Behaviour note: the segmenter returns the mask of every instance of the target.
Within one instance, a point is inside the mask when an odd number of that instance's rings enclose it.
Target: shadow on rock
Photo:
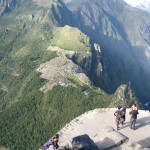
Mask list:
[[[86,135],[82,135],[75,137],[72,139],[70,144],[63,147],[60,147],[59,150],[99,150],[97,146],[93,141],[94,140],[91,140],[89,136],[85,134]]]
[[[141,140],[137,142],[138,144],[142,145],[143,148],[150,148],[150,137],[147,138],[142,140]]]
[[[111,139],[107,137],[102,141],[96,143],[96,145],[97,145],[99,149],[106,150],[112,149],[113,148],[117,146],[115,142]],[[117,150],[123,150],[121,148],[117,147]],[[109,144],[108,145],[108,143],[109,143]],[[112,146],[109,146],[110,145]]]
[[[142,119],[137,119],[136,128],[136,129],[141,128],[145,126],[150,125],[150,117],[148,116],[149,117],[140,118]]]
[[[119,129],[123,129],[127,127],[130,127],[130,122],[125,122],[125,124]]]
[[[72,149],[75,150],[98,150],[98,148],[94,142],[90,139],[88,135],[85,134],[85,135],[78,136],[73,138],[72,143]]]

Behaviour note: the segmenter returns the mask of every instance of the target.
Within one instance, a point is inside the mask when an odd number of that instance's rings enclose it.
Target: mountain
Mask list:
[[[133,7],[135,7],[150,13],[150,1],[148,0],[124,0],[126,3]]]
[[[114,49],[110,39],[106,45],[103,45],[104,40],[104,36],[99,37],[98,30],[91,30],[86,21],[82,20],[79,12],[70,11],[62,1],[58,0],[33,0],[13,0],[11,1],[1,1],[2,6],[8,7],[8,2],[12,2],[13,6],[8,11],[4,10],[0,18],[0,117],[2,121],[0,123],[0,145],[12,150],[21,149],[26,149],[31,150],[39,148],[45,141],[74,118],[89,110],[97,108],[114,107],[125,104],[129,107],[135,102],[140,104],[132,89],[133,83],[137,85],[137,89],[139,89],[139,83],[144,81],[138,77],[137,78],[139,62],[128,54],[130,53],[124,49],[126,42],[123,42],[123,48],[116,42],[116,46],[120,46],[121,51]],[[119,39],[122,34],[117,30],[112,18],[112,24],[113,28],[110,28],[113,34],[114,30]],[[145,74],[143,75],[148,85],[149,83]],[[119,64],[122,58],[124,65]],[[145,89],[140,87],[147,92],[147,87],[145,83]],[[128,79],[136,79],[130,83]],[[134,68],[134,74],[130,73]],[[87,28],[84,27],[87,23]],[[106,17],[110,19],[109,15]]]
[[[84,0],[82,1],[76,0],[64,1],[68,7],[75,15],[76,21],[76,26],[84,33],[91,37],[92,40],[97,43],[101,46],[102,54],[102,58],[101,58],[103,70],[99,77],[91,73],[91,79],[95,80],[95,85],[100,86],[104,90],[109,93],[114,93],[119,85],[123,83],[131,85],[139,99],[145,104],[149,101],[150,77],[150,73],[148,68],[150,67],[150,60],[149,56],[150,52],[149,46],[150,48],[150,14],[128,5],[122,0],[91,0]]]
[[[129,85],[120,85],[117,91],[113,95],[108,94],[98,87],[94,87],[92,77],[99,76],[102,72],[102,54],[101,46],[95,42],[88,36],[76,27],[75,28],[76,22],[74,13],[67,9],[67,8],[62,1],[52,0],[49,1],[45,0],[11,0],[13,1],[1,1],[0,7],[7,8],[9,3],[9,2],[13,2],[13,7],[9,7],[9,11],[5,11],[8,9],[3,9],[3,12],[0,18],[0,117],[2,121],[0,121],[0,146],[13,150],[19,149],[25,149],[30,150],[37,149],[50,137],[74,118],[89,110],[96,108],[109,107],[126,104],[130,107],[134,101],[135,102],[139,103],[134,95],[134,93]],[[103,60],[103,62],[107,62],[107,60]]]

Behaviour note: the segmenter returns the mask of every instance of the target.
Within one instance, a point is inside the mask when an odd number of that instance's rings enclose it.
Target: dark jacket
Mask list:
[[[131,118],[136,119],[137,119],[137,114],[139,114],[138,110],[133,110],[130,112],[129,113],[131,116]]]
[[[126,108],[122,108],[121,110],[121,114],[123,117],[126,113]]]

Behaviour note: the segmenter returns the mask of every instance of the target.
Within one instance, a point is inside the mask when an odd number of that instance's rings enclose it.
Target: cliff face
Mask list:
[[[149,96],[148,92],[150,88],[150,73],[148,68],[150,67],[150,49],[149,51],[150,43],[150,14],[135,8],[129,6],[122,0],[99,0],[101,1],[95,0],[92,1],[88,0],[82,0],[84,1],[77,0],[65,1],[69,9],[75,13],[76,21],[76,25],[79,29],[91,37],[96,43],[100,44],[102,52],[102,62],[103,70],[102,75],[97,79],[95,83],[109,93],[114,93],[117,88],[120,84],[125,83],[131,82],[131,86],[133,87],[136,92],[136,95],[145,102],[148,101]],[[143,91],[143,87],[145,87]]]

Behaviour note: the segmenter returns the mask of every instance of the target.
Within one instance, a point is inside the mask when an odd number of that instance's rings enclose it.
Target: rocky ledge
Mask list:
[[[130,109],[127,109],[126,120],[125,124],[124,126],[120,126],[120,130],[119,131],[115,130],[116,128],[114,113],[116,109],[114,108],[100,108],[88,112],[78,117],[73,120],[58,132],[60,136],[59,144],[60,146],[59,150],[67,150],[65,149],[72,150],[86,149],[91,150],[104,150],[108,149],[115,150],[139,150],[143,149],[148,150],[150,145],[149,131],[150,129],[150,113],[149,111],[139,110],[139,114],[136,125],[136,130],[131,130],[129,126],[130,117],[129,113]],[[39,149],[42,150],[42,148]]]

